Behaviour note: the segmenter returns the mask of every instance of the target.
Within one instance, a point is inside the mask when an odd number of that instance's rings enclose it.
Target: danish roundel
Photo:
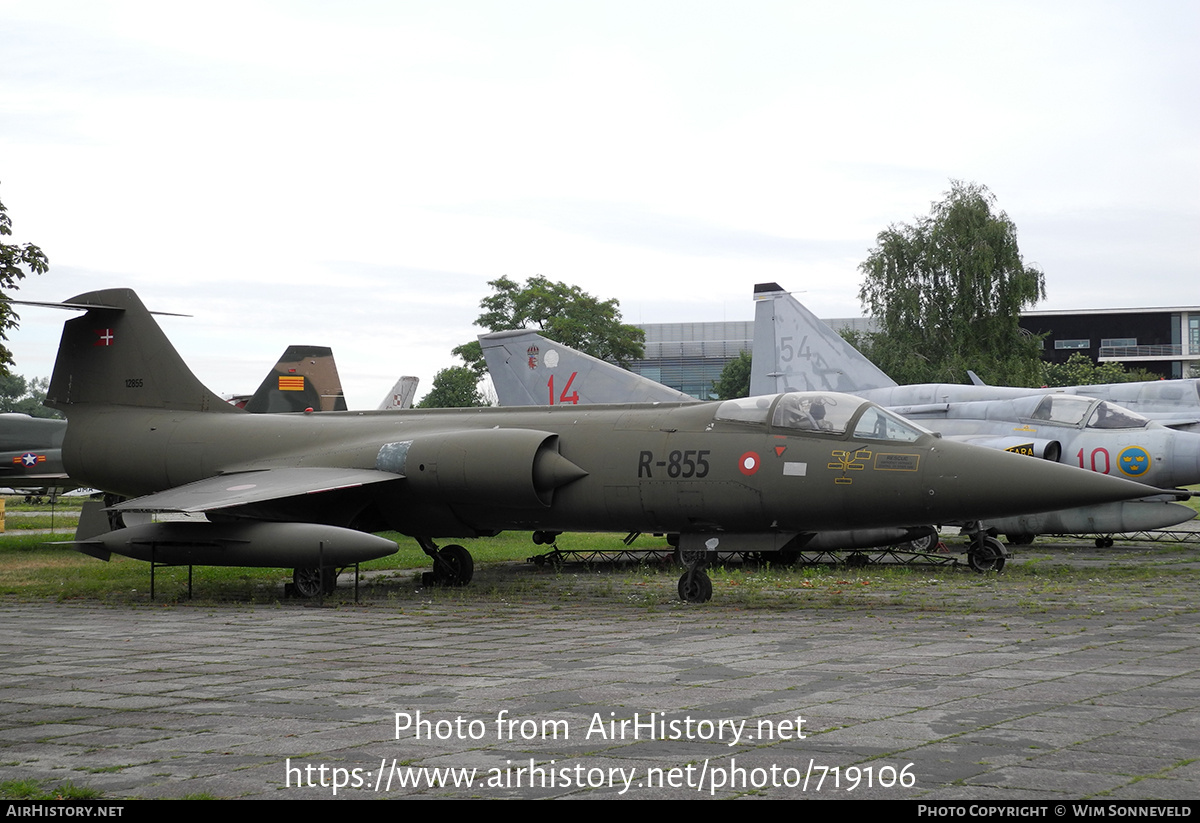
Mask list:
[[[756,452],[748,451],[739,458],[738,465],[739,470],[743,475],[750,476],[754,475],[760,467],[761,463],[761,458]]]

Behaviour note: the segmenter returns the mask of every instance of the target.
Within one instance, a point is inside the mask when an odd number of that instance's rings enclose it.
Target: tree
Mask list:
[[[1161,377],[1143,370],[1128,371],[1125,366],[1117,362],[1095,363],[1086,355],[1081,352],[1075,352],[1070,355],[1065,363],[1043,363],[1043,386],[1054,387],[1152,381]]]
[[[489,282],[495,293],[479,302],[483,312],[474,324],[493,332],[535,327],[545,336],[561,344],[624,367],[644,355],[644,332],[635,326],[622,323],[618,300],[614,299],[603,301],[575,286],[553,282],[540,275],[530,278],[522,285],[505,276]],[[476,340],[453,349],[453,353],[463,358],[469,368],[481,377],[486,369],[481,347]]]
[[[477,387],[477,376],[472,369],[464,367],[449,367],[436,373],[430,392],[417,404],[416,408],[452,408],[475,407],[486,405]]]
[[[48,271],[48,259],[41,249],[30,243],[20,245],[0,242],[0,341],[7,340],[8,333],[19,326],[19,317],[13,309],[8,294],[18,288],[18,284],[26,275],[25,268],[37,275]],[[13,363],[11,350],[0,343],[0,375],[7,375]],[[0,201],[0,236],[12,236],[11,221],[4,206]]]
[[[738,357],[726,364],[717,380],[713,382],[713,392],[719,400],[724,400],[747,397],[750,391],[750,384],[752,360],[751,352],[743,350],[739,353]]]
[[[62,419],[62,415],[58,411],[45,407],[43,403],[49,383],[49,378],[34,378],[28,381],[22,376],[10,374],[0,375],[0,414],[13,412],[26,414],[33,417]]]
[[[931,213],[910,225],[891,225],[877,236],[877,244],[859,270],[865,276],[858,295],[866,312],[878,320],[881,331],[869,337],[866,354],[898,383],[963,382],[969,368],[993,385],[1040,385],[1041,371],[1037,338],[1024,333],[1018,325],[1020,312],[1045,297],[1044,275],[1037,267],[1025,264],[1018,248],[1016,227],[1004,211],[994,212],[995,198],[985,186],[952,181],[944,200],[932,204]]]

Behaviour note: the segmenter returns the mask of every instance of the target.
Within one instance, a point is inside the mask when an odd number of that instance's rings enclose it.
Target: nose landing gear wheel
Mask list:
[[[691,569],[682,575],[678,584],[678,594],[682,601],[692,603],[701,603],[709,601],[712,596],[712,583],[708,575],[702,569]]]
[[[973,570],[981,573],[991,571],[1000,572],[1004,567],[1006,560],[1006,552],[1002,543],[994,537],[984,536],[974,540],[968,552],[968,563]]]
[[[468,550],[458,544],[452,544],[441,548],[438,552],[439,563],[435,564],[434,574],[437,584],[448,587],[460,587],[468,585],[473,576],[473,558]]]

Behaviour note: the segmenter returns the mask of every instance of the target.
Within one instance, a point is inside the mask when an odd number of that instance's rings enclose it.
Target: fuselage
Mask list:
[[[1200,379],[1187,379],[1113,384],[1084,385],[1052,388],[1031,388],[950,384],[921,384],[856,390],[851,392],[889,408],[897,409],[925,404],[948,403],[952,404],[1019,400],[1027,397],[1054,394],[1074,396],[1109,401],[1153,421],[1161,421],[1178,429],[1194,433],[1200,432]]]

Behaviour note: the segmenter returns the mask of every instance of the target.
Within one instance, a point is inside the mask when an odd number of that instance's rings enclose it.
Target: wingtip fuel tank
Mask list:
[[[398,549],[394,542],[371,534],[322,524],[248,522],[236,523],[182,522],[164,522],[129,526],[77,541],[77,548],[93,556],[100,550],[158,564],[259,567],[341,567],[390,555]]]

